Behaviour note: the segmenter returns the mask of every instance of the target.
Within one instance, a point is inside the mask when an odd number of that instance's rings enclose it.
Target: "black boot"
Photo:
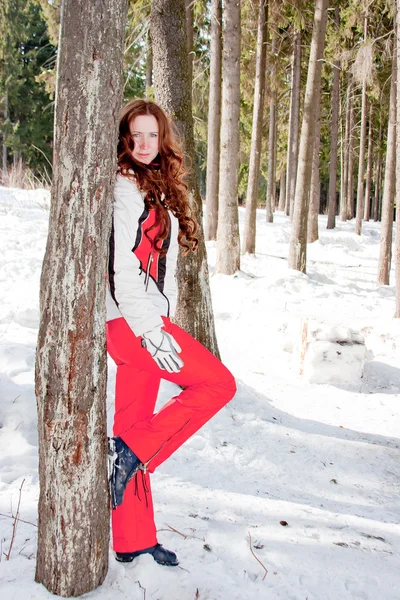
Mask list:
[[[125,490],[129,481],[139,469],[142,463],[139,459],[120,437],[108,438],[109,479],[109,484],[112,507],[114,509],[122,503]]]
[[[142,550],[137,551],[130,553],[116,553],[116,560],[120,562],[126,562],[124,563],[132,562],[134,558],[140,555],[148,553],[152,555],[155,561],[159,564],[169,566],[177,566],[179,563],[176,554],[173,552],[163,548],[162,544],[156,544],[155,546]]]

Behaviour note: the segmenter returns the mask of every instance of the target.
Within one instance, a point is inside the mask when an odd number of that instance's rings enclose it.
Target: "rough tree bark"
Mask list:
[[[335,227],[337,206],[337,193],[336,189],[337,185],[338,135],[339,129],[339,115],[340,93],[340,60],[336,59],[333,64],[333,81],[331,101],[332,109],[331,127],[330,134],[331,138],[330,151],[329,182],[328,201],[328,208],[327,229],[332,229]],[[340,19],[339,6],[335,7],[335,23],[337,30],[340,25]]]
[[[308,217],[307,234],[307,242],[312,243],[318,240],[319,235],[318,224],[318,219],[320,203],[320,150],[321,142],[320,138],[321,126],[321,103],[320,101],[316,103],[315,112],[316,128],[312,164],[312,169],[310,193],[310,204]]]
[[[195,155],[191,95],[191,82],[189,78],[185,16],[185,0],[153,0],[151,7],[151,35],[153,43],[153,60],[155,99],[173,119],[177,126],[184,145],[185,153],[192,164],[187,179],[192,207],[199,225],[199,246],[196,253],[191,252],[185,256],[180,255],[177,273],[179,293],[175,321],[217,356],[219,356],[213,316],[206,251],[202,223],[202,204],[195,173]]]
[[[293,210],[297,171],[298,157],[299,122],[300,114],[301,68],[301,30],[297,30],[294,35],[292,63],[291,86],[290,105],[287,162],[286,193],[286,202],[285,211],[286,215],[293,215]]]
[[[258,199],[261,153],[262,131],[262,127],[265,93],[266,52],[267,40],[268,18],[268,0],[260,0],[259,5],[256,70],[253,111],[252,132],[249,167],[249,174],[246,203],[245,225],[244,230],[242,248],[243,253],[255,254],[256,228],[256,212]]]
[[[297,174],[292,226],[288,259],[289,267],[306,273],[307,226],[313,150],[314,149],[315,127],[314,109],[318,96],[321,92],[321,60],[324,46],[327,16],[328,0],[316,0],[315,5],[314,22],[305,95]]]
[[[217,235],[218,213],[218,198],[220,147],[221,101],[221,68],[222,46],[222,0],[212,0],[211,7],[211,26],[210,59],[209,101],[208,116],[208,133],[207,156],[206,191],[206,221],[205,226],[206,240],[216,240]]]
[[[102,583],[107,571],[109,544],[109,506],[106,465],[106,392],[105,299],[108,240],[111,226],[112,192],[116,166],[116,147],[122,85],[121,80],[127,6],[125,0],[84,3],[77,0],[64,0],[58,59],[52,195],[49,231],[40,284],[40,323],[36,360],[36,391],[38,414],[40,490],[36,581],[44,584],[51,593],[67,597],[83,595]]]
[[[390,95],[389,117],[387,139],[387,147],[382,207],[381,233],[377,283],[381,285],[389,285],[390,276],[392,245],[393,217],[394,207],[394,199],[396,183],[396,149],[397,141],[396,130],[396,74],[397,70],[396,59],[396,40],[394,46]]]
[[[272,58],[272,67],[270,73],[270,86],[269,123],[268,146],[268,172],[267,179],[266,202],[266,222],[273,223],[273,218],[275,195],[275,167],[276,145],[276,101],[275,78],[276,69],[275,66],[275,57],[277,37],[275,31],[272,38],[271,52]]]
[[[224,9],[223,64],[222,110],[221,127],[221,147],[219,188],[220,192],[219,205],[219,215],[217,235],[217,251],[215,272],[229,275],[234,274],[240,267],[240,250],[238,212],[238,183],[239,149],[240,88],[240,0],[225,0]]]
[[[371,214],[371,193],[372,181],[373,159],[373,106],[372,101],[370,105],[369,127],[368,138],[367,161],[366,184],[365,188],[364,211],[364,220],[369,222]]]
[[[360,147],[359,152],[357,196],[356,207],[356,221],[355,232],[357,235],[361,235],[362,225],[362,220],[364,209],[364,185],[365,163],[366,132],[367,114],[367,82],[365,76],[362,83],[361,104],[361,115],[360,138]],[[368,28],[368,16],[365,16],[364,23],[364,40],[367,40]]]

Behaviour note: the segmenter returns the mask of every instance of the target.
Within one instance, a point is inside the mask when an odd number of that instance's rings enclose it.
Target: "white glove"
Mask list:
[[[179,373],[184,364],[179,354],[182,350],[172,335],[160,328],[147,332],[142,335],[142,346],[147,349],[147,350],[160,368],[171,373]]]

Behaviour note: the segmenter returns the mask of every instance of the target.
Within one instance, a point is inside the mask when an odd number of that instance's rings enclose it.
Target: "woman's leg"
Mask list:
[[[165,319],[165,328],[176,340],[182,349],[181,358],[185,364],[179,373],[169,373],[159,368],[146,350],[141,345],[141,338],[135,337],[124,319],[118,319],[108,323],[108,335],[116,348],[118,359],[126,364],[130,364],[158,378],[162,377],[185,388],[178,396],[171,399],[157,414],[143,418],[121,434],[121,437],[151,472],[167,458],[229,401],[235,395],[236,385],[232,375],[216,357],[192,337],[176,325]]]
[[[125,493],[123,503],[112,512],[113,549],[119,553],[132,552],[153,546],[157,543],[156,531],[149,474],[141,471],[128,483]],[[138,370],[130,365],[117,364],[115,404],[114,435],[118,437],[138,421],[152,417],[158,392],[160,380],[152,374]],[[113,349],[109,344],[109,352],[113,357]]]

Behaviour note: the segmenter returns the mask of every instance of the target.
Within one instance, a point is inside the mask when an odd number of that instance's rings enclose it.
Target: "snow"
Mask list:
[[[127,566],[115,562],[110,548],[110,568],[103,586],[84,596],[89,599],[230,600],[276,599],[293,600],[399,600],[400,555],[400,462],[399,458],[400,324],[394,317],[394,286],[376,286],[377,261],[379,252],[379,224],[364,224],[362,237],[354,235],[354,222],[340,223],[334,231],[326,231],[326,217],[320,216],[320,240],[308,247],[308,275],[288,270],[286,260],[291,223],[279,212],[273,224],[265,223],[263,211],[258,212],[257,256],[242,256],[242,270],[232,277],[212,275],[216,249],[214,243],[208,243],[213,303],[221,355],[238,380],[237,397],[160,468],[152,479],[159,541],[178,553],[180,568],[160,567],[146,554]],[[0,188],[0,250],[1,254],[0,367],[0,598],[10,600],[42,600],[54,597],[42,586],[34,582],[38,488],[36,413],[34,390],[34,357],[39,315],[38,296],[41,263],[46,243],[49,197],[44,191],[25,192]],[[335,344],[339,341],[363,343],[363,377],[356,356],[333,383],[314,384],[299,374],[297,350],[303,323],[309,326],[308,342]],[[20,489],[23,481],[19,522],[9,561],[5,555],[9,550]],[[110,426],[112,418],[115,369],[110,360],[108,411]],[[161,404],[174,394],[177,388],[166,382],[159,393]],[[313,368],[324,375],[327,365],[313,356]],[[241,226],[245,212],[240,208]]]

